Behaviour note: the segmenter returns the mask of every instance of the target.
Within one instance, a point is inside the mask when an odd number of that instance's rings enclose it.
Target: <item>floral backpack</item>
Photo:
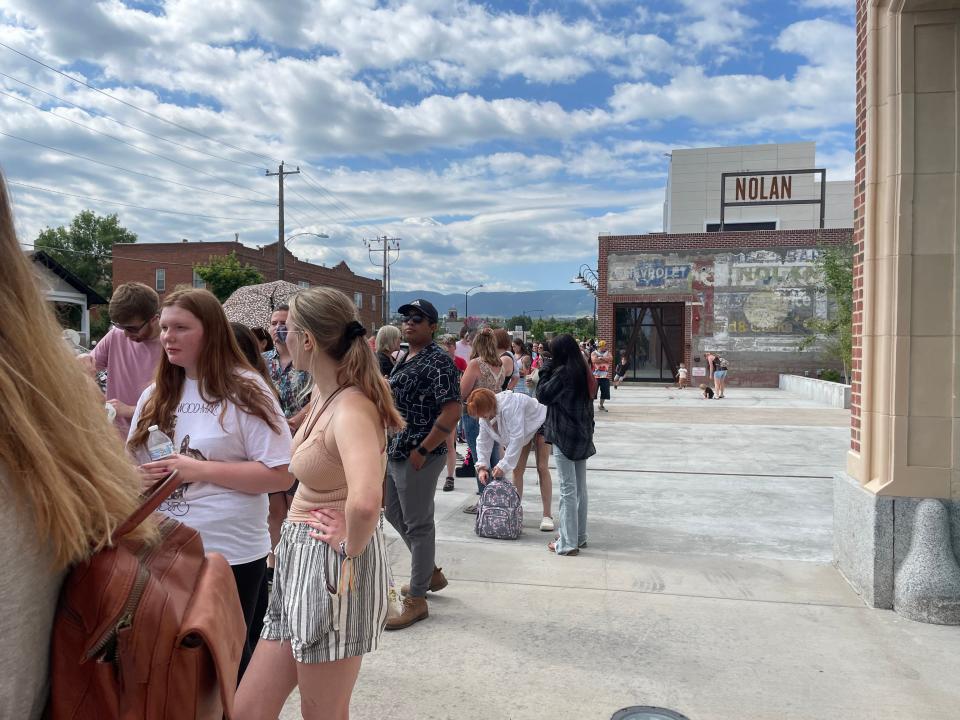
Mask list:
[[[520,496],[511,482],[500,479],[492,478],[485,487],[478,504],[475,531],[478,536],[487,538],[517,540],[521,534],[523,521],[523,513]]]

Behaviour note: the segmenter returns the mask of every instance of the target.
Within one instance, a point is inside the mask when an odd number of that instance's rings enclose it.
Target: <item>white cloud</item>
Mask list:
[[[360,240],[381,232],[405,238],[396,277],[400,287],[423,286],[416,269],[433,257],[446,259],[433,281],[439,289],[456,287],[466,273],[489,286],[517,276],[516,267],[590,259],[599,232],[634,233],[660,226],[666,153],[677,147],[768,138],[818,139],[832,179],[848,173],[853,159],[846,149],[853,103],[853,29],[825,19],[801,21],[781,30],[773,48],[800,61],[788,77],[722,73],[715,62],[741,51],[755,24],[748,4],[735,0],[708,3],[683,0],[680,18],[625,0],[582,0],[593,15],[574,21],[532,3],[526,15],[467,0],[288,0],[168,0],[157,15],[125,6],[121,0],[8,0],[0,14],[0,40],[86,79],[129,103],[254,154],[221,145],[155,120],[2,50],[3,71],[87,108],[56,107],[59,114],[187,164],[186,168],[88,133],[62,120],[0,95],[0,130],[148,174],[248,198],[227,198],[120,172],[0,137],[4,170],[10,178],[82,195],[235,219],[189,218],[105,205],[96,210],[116,213],[145,240],[240,238],[261,244],[274,240],[276,180],[263,177],[263,166],[298,162],[336,195],[336,203],[299,177],[288,179],[287,230],[326,233],[330,239],[297,238],[294,252],[331,265],[344,259],[357,271],[375,274]],[[15,187],[18,227],[26,240],[95,203]],[[235,166],[114,124],[102,112],[174,141],[261,168]],[[49,97],[0,77],[3,90],[48,107],[60,105]],[[674,119],[682,120],[684,142],[670,129]],[[604,90],[591,93],[583,79],[589,75]]]

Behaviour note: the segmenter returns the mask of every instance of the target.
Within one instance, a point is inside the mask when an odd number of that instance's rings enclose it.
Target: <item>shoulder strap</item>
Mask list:
[[[344,385],[345,386],[340,386],[329,396],[325,400],[319,411],[312,419],[303,436],[304,439],[308,438],[315,427],[316,424],[323,415],[333,400],[348,386]]]
[[[118,527],[113,536],[114,543],[132,531],[137,527],[158,508],[163,501],[167,499],[182,482],[177,470],[173,470],[169,475],[153,484],[144,495],[144,501],[139,508]]]

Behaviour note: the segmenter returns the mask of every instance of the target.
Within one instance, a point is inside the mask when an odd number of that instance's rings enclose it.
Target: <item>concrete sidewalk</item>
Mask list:
[[[406,630],[385,634],[381,649],[365,658],[352,705],[353,719],[605,719],[626,705],[656,705],[674,709],[694,720],[883,719],[952,720],[960,715],[960,629],[916,624],[889,612],[867,609],[832,566],[832,472],[844,466],[849,433],[849,411],[829,409],[777,390],[730,389],[724,400],[702,401],[695,390],[624,386],[613,392],[609,413],[597,413],[596,456],[587,464],[590,505],[589,547],[576,558],[555,557],[545,547],[553,535],[539,532],[540,504],[534,469],[526,472],[525,533],[517,543],[479,539],[462,508],[475,500],[473,479],[458,479],[454,493],[437,493],[438,559],[451,585],[429,599],[431,618]],[[398,583],[409,573],[409,555],[390,529],[392,563]],[[281,717],[299,718],[298,697],[294,694]]]

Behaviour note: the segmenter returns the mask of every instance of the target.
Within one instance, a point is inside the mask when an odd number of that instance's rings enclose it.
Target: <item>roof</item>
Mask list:
[[[81,293],[85,295],[89,306],[109,304],[109,300],[103,297],[95,290],[45,252],[39,250],[26,253],[31,260],[45,267]]]

